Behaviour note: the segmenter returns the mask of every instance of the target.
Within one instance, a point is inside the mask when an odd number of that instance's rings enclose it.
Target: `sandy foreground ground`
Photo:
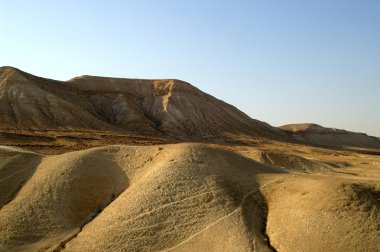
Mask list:
[[[378,151],[328,149],[290,144],[265,144],[256,146],[181,143],[145,146],[115,145],[68,152],[54,155],[45,155],[15,147],[0,146],[0,251],[327,251],[380,251],[380,156]]]

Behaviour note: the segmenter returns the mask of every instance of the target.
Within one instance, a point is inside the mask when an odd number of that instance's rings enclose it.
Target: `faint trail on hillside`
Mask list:
[[[259,191],[263,188],[269,185],[270,184],[277,182],[277,179],[276,181],[272,181],[265,184],[251,191],[244,195],[242,200],[238,206],[237,205],[236,209],[224,216],[211,223],[201,230],[194,234],[189,237],[176,245],[172,247],[161,250],[162,251],[170,251],[186,243],[195,237],[212,227],[223,220],[228,218],[239,211],[245,202],[246,199],[252,194]]]

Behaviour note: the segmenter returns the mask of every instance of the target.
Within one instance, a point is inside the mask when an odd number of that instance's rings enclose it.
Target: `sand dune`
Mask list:
[[[270,251],[274,248],[280,251],[319,251],[332,248],[336,251],[354,251],[358,247],[370,252],[378,249],[379,202],[380,190],[377,182],[365,182],[352,176],[334,176],[331,171],[315,170],[309,174],[290,171],[273,163],[269,165],[240,155],[238,148],[231,151],[199,144],[178,144],[154,146],[111,146],[67,153],[54,156],[42,156],[17,149],[1,149],[0,156],[1,162],[14,155],[16,160],[25,160],[24,155],[32,155],[37,163],[37,168],[31,168],[33,173],[21,187],[16,196],[0,210],[0,250],[5,251],[155,251],[159,250],[170,251]],[[2,179],[0,186],[9,186]],[[255,149],[251,149],[254,156]]]

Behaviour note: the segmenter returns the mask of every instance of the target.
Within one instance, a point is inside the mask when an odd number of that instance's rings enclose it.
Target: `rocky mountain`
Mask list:
[[[0,72],[0,130],[16,129],[25,130],[73,131],[88,130],[123,132],[130,132],[144,135],[148,134],[160,135],[184,139],[197,139],[213,137],[228,134],[246,134],[252,136],[276,137],[282,135],[281,131],[267,124],[251,118],[234,107],[203,92],[188,83],[175,79],[155,80],[129,79],[86,76],[77,77],[65,82],[58,81],[37,77],[11,67],[1,67]]]

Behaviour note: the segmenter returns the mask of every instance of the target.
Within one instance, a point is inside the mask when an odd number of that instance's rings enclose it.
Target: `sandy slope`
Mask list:
[[[265,189],[263,193],[267,198],[269,210],[267,228],[268,235],[271,239],[271,244],[279,251],[380,251],[380,234],[380,181],[371,181],[365,182],[352,179],[321,176],[298,175],[291,178],[287,177],[269,189]]]
[[[0,167],[0,208],[7,203],[12,200],[17,192],[23,185],[32,175],[36,167],[41,159],[38,154],[22,150],[12,147],[0,146],[0,154],[1,158]]]
[[[0,163],[6,163],[10,156],[17,160],[25,160],[25,155],[30,155],[30,172],[25,175],[20,188],[12,189],[15,197],[0,210],[0,251],[158,251],[269,251],[273,250],[284,251],[374,251],[379,250],[380,201],[380,157],[339,151],[334,152],[306,147],[293,148],[302,164],[330,164],[321,169],[294,169],[294,163],[265,162],[258,153],[276,153],[281,150],[283,154],[279,160],[286,160],[286,150],[289,146],[263,146],[259,148],[232,146],[211,146],[199,144],[177,144],[152,146],[111,146],[67,153],[54,156],[44,156],[16,149],[0,148]],[[346,161],[346,168],[337,168],[343,157]],[[6,188],[13,183],[1,181],[0,186]],[[16,172],[24,167],[13,166]],[[288,160],[294,160],[295,156],[290,155]],[[15,179],[14,184],[20,185],[20,181]]]

